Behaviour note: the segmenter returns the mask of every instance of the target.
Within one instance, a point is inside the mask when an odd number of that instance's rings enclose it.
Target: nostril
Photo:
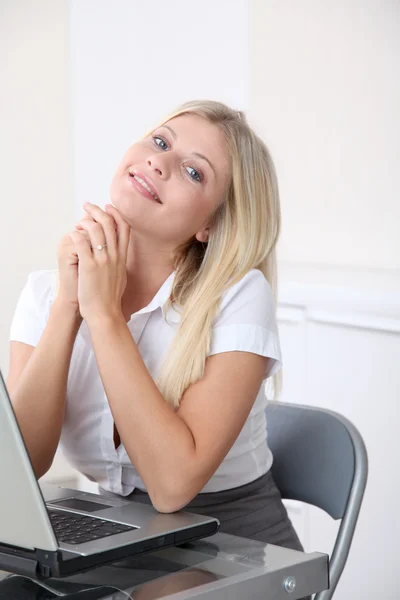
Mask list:
[[[151,167],[155,171],[160,175],[162,175],[163,174],[160,168],[154,165],[153,164],[150,158],[149,157],[146,161],[147,166]]]

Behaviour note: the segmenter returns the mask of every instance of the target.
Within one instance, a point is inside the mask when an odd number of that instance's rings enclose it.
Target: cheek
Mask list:
[[[118,166],[115,174],[115,178],[121,176],[127,172],[128,168],[136,163],[140,158],[140,149],[139,145],[134,145],[128,149],[128,151],[124,155],[121,160]]]
[[[174,201],[174,208],[178,213],[179,211],[187,218],[194,219],[203,211],[205,204],[203,196],[197,190],[191,189],[191,186],[186,186],[181,184],[177,184],[174,189],[171,190]]]
[[[111,181],[110,188],[110,195],[112,201],[113,199],[118,190],[118,184],[119,172],[115,173]]]
[[[135,161],[134,153],[131,148],[124,156],[116,170],[112,178],[110,186],[110,193],[117,193],[121,185],[121,181],[127,173],[129,167],[133,165]]]
[[[195,191],[196,192],[188,193],[181,199],[181,202],[177,202],[174,210],[176,222],[180,224],[180,227],[190,233],[195,233],[204,225],[214,207],[214,203],[203,194]]]
[[[115,189],[119,179],[121,178],[126,170],[125,161],[124,161],[120,163],[113,175],[111,182],[111,189]]]

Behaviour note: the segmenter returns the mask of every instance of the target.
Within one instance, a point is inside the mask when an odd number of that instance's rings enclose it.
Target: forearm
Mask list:
[[[51,465],[59,442],[64,414],[68,375],[74,342],[82,320],[80,316],[69,308],[54,303],[51,309],[49,319],[45,329],[39,341],[19,379],[10,391],[10,395],[16,416],[36,474],[38,479],[45,474]]]
[[[182,482],[190,479],[191,467],[195,458],[195,444],[191,431],[162,396],[146,367],[124,319],[107,318],[89,325],[93,345],[101,378],[119,434],[131,461],[135,466],[149,493],[155,506],[161,510],[164,505],[173,503],[172,496],[182,488]]]

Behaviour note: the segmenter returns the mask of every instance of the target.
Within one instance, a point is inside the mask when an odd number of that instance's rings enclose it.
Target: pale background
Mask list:
[[[194,5],[183,1],[73,0],[1,0],[0,5],[0,162],[2,302],[0,329],[0,366],[7,375],[9,328],[16,302],[29,271],[56,267],[57,242],[80,219],[82,202],[86,200],[105,206],[111,177],[126,147],[178,103],[201,96],[222,100],[245,112],[270,149],[276,165],[281,193],[283,228],[279,245],[280,283],[279,323],[285,364],[284,400],[320,405],[342,412],[356,424],[366,441],[370,460],[369,485],[349,561],[335,597],[341,600],[375,598],[398,599],[397,564],[400,531],[397,501],[399,494],[398,405],[400,394],[398,366],[400,359],[400,147],[400,85],[398,71],[400,48],[400,3],[394,0],[297,0],[219,0],[205,0]],[[307,550],[329,551],[336,529],[320,511],[289,503],[289,510]],[[56,480],[87,486],[59,459],[50,475]]]

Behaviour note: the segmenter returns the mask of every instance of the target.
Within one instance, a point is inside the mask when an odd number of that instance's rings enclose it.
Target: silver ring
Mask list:
[[[97,250],[101,250],[106,247],[106,244],[102,245],[98,245],[95,247]]]

